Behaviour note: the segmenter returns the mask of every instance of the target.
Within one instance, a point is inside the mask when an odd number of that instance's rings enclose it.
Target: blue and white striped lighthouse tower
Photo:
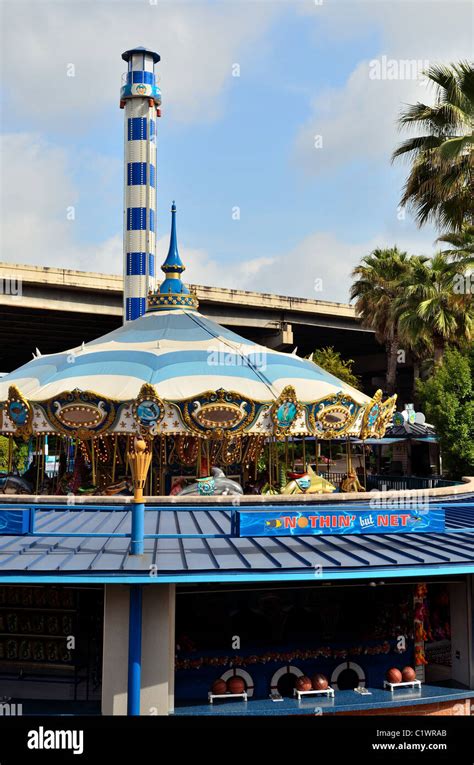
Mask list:
[[[158,53],[139,47],[123,52],[122,57],[128,64],[128,70],[123,76],[120,105],[125,111],[124,190],[124,323],[137,318],[145,313],[147,296],[150,286],[150,280],[155,274],[156,226],[156,118],[160,115],[161,93],[156,84],[154,66],[161,59]]]

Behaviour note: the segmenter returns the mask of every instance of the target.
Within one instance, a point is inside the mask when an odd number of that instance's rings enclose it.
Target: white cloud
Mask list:
[[[1,246],[2,259],[11,262],[24,262],[40,264],[47,264],[60,252],[65,265],[72,260],[69,229],[73,222],[67,220],[67,206],[76,204],[78,195],[71,182],[67,167],[67,153],[62,149],[46,145],[36,134],[3,135],[1,142],[0,213],[2,219]]]
[[[397,245],[400,250],[405,250],[410,254],[429,254],[433,251],[432,238],[428,232],[418,232],[414,235],[399,232],[397,238],[386,230],[381,230],[364,241],[352,243],[331,232],[318,232],[311,234],[296,244],[290,252],[280,253],[272,264],[261,268],[253,279],[254,289],[292,296],[300,296],[324,301],[348,303],[352,270],[364,256],[377,247],[385,248]]]
[[[215,119],[221,112],[221,96],[232,83],[232,64],[239,61],[248,68],[253,44],[267,32],[279,7],[278,3],[242,3],[218,5],[132,0],[125,2],[73,2],[69,0],[33,2],[2,2],[4,32],[2,42],[2,71],[10,109],[17,116],[28,116],[49,127],[54,123],[57,131],[80,129],[112,105],[118,105],[121,75],[127,67],[120,57],[123,51],[139,44],[157,50],[163,58],[157,69],[161,77],[164,109],[175,120],[205,122]],[[74,76],[67,76],[67,67],[72,64]]]
[[[173,100],[169,107],[177,120],[213,119],[218,115],[232,64],[265,34],[280,3],[245,3],[217,6],[161,3],[147,8],[143,2],[111,3],[86,3],[44,2],[33,4],[4,4],[4,21],[8,21],[8,35],[4,35],[3,67],[17,113],[50,123],[55,119],[62,130],[76,129],[87,116],[96,118],[101,106],[117,100],[122,67],[116,53],[136,43],[158,48],[163,57],[163,87]],[[80,244],[75,222],[66,219],[67,206],[80,206],[81,198],[72,170],[82,162],[93,169],[93,185],[101,184],[103,204],[117,176],[117,159],[79,151],[75,157],[33,133],[5,135],[0,170],[0,214],[3,220],[0,260],[117,273],[122,271],[122,237],[117,219],[117,234],[95,244]],[[179,248],[187,268],[185,279],[193,283],[248,289],[327,300],[347,301],[351,268],[374,247],[396,245],[412,253],[430,253],[435,235],[432,229],[415,230],[412,224],[368,220],[366,242],[350,243],[340,234],[329,231],[315,232],[296,242],[291,251],[227,264],[199,245]],[[299,133],[296,152],[312,173],[335,168],[361,158],[387,161],[398,139],[394,122],[401,104],[426,97],[426,91],[416,82],[404,80],[371,80],[368,75],[368,59],[359,63],[341,88],[328,90],[314,101],[312,117]],[[464,31],[447,20],[449,15],[444,4],[438,14],[429,13],[434,3],[411,4],[402,12],[400,3],[357,4],[360,24],[369,12],[384,30],[382,53],[393,58],[420,57],[453,60],[466,54],[467,22]],[[335,29],[351,34],[351,14],[341,13],[341,6],[329,3],[316,9],[338,14]],[[164,260],[169,240],[165,235],[158,241],[158,265]],[[323,150],[313,150],[313,135],[323,134]],[[76,64],[76,78],[65,78],[65,68],[71,62]],[[314,290],[315,279],[322,279],[322,292]],[[24,97],[30,91],[35,98]]]
[[[392,151],[401,140],[396,122],[403,105],[419,101],[432,102],[433,92],[426,88],[426,79],[403,79],[409,68],[405,62],[416,61],[422,70],[425,65],[441,61],[445,63],[472,56],[472,5],[466,2],[443,2],[425,0],[421,2],[386,2],[330,3],[320,8],[321,14],[311,12],[320,35],[322,21],[325,29],[350,34],[351,29],[361,32],[361,24],[376,25],[382,37],[379,49],[369,58],[359,62],[341,87],[328,89],[317,96],[311,104],[311,115],[298,132],[295,141],[295,156],[307,173],[316,175],[349,165],[353,160],[384,160],[388,164]],[[391,73],[398,67],[400,79],[372,79],[370,75],[372,59],[396,61]],[[315,148],[315,136],[322,136],[322,148]],[[310,16],[310,11],[306,7],[299,10]]]
[[[121,231],[97,244],[82,244],[76,238],[75,221],[67,219],[67,207],[81,204],[78,192],[73,183],[67,152],[50,145],[34,134],[15,134],[2,137],[0,158],[1,176],[9,179],[8,184],[0,182],[0,216],[4,222],[0,239],[0,261],[44,265],[56,264],[62,267],[106,273],[122,273],[122,236]],[[276,253],[274,257],[262,257],[223,263],[203,247],[187,247],[180,243],[180,253],[186,267],[185,280],[191,283],[260,291],[332,301],[347,302],[350,281],[350,272],[362,257],[378,246],[384,247],[395,244],[411,253],[431,253],[435,236],[433,229],[412,230],[401,222],[390,224],[366,241],[353,244],[330,232],[315,232],[295,244],[291,251]],[[157,242],[157,273],[160,280],[159,265],[164,261],[170,237],[166,233]],[[98,169],[98,176],[104,176],[107,184],[110,174],[106,157],[92,158]],[[322,290],[315,286],[315,280],[321,280]]]
[[[412,232],[399,231],[395,238],[393,231],[383,230],[365,241],[354,244],[346,241],[330,232],[316,232],[297,242],[290,251],[278,253],[272,258],[260,258],[223,265],[216,258],[203,250],[180,248],[181,257],[187,268],[184,279],[190,283],[272,293],[332,302],[348,303],[352,269],[376,247],[388,247],[397,245],[400,250],[405,250],[410,254],[431,254],[433,250],[433,234],[428,230]],[[165,256],[167,241],[163,238],[159,251]]]
[[[80,209],[80,194],[74,183],[71,168],[71,158],[66,150],[50,144],[36,134],[23,133],[3,135],[0,140],[0,215],[2,222],[0,237],[0,261],[39,265],[56,265],[61,267],[110,272],[120,272],[122,264],[122,238],[119,234],[99,244],[81,244],[76,235],[77,214]],[[101,188],[107,189],[117,160],[95,155],[88,151],[84,153],[94,168],[97,197],[102,197]],[[81,163],[80,155],[75,155],[75,162]]]

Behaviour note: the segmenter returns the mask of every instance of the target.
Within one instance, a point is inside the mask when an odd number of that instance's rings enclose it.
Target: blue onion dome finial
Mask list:
[[[148,310],[151,311],[166,308],[178,308],[182,307],[197,308],[198,304],[197,298],[191,293],[187,287],[181,280],[181,275],[185,268],[178,251],[176,224],[176,205],[174,200],[171,207],[171,226],[169,250],[166,258],[161,268],[165,275],[165,278],[157,291],[149,294],[148,299]]]

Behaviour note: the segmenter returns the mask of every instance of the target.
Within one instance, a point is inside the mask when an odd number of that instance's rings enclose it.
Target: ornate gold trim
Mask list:
[[[393,416],[396,406],[397,394],[395,394],[380,405],[380,413],[375,424],[375,429],[376,437],[381,438],[384,436],[387,427]]]
[[[158,395],[153,385],[146,383],[142,386],[136,398],[131,405],[131,413],[140,430],[143,435],[156,435],[158,431],[157,427],[161,422],[165,415],[165,405],[163,401]],[[141,405],[148,400],[159,409],[156,418],[150,420],[149,424],[144,423],[143,418],[140,418],[138,410]]]
[[[4,405],[3,409],[6,416],[12,424],[15,430],[15,434],[27,438],[31,435],[33,428],[33,409],[31,404],[23,395],[15,385],[10,385],[8,392],[8,398]],[[13,404],[25,414],[25,419],[24,423],[17,425],[11,415],[10,408]]]
[[[324,397],[310,406],[309,407],[309,421],[311,429],[316,436],[323,439],[328,439],[335,438],[346,435],[351,429],[357,421],[362,406],[349,395],[340,391],[338,393]],[[327,421],[327,415],[333,412],[343,412],[348,414],[345,422],[341,427],[337,428]],[[318,412],[315,411],[324,401],[328,404]],[[354,411],[351,413],[349,406],[354,404]],[[325,429],[317,428],[319,422]]]
[[[184,422],[192,432],[204,438],[222,438],[224,434],[235,435],[241,433],[254,421],[255,405],[253,401],[245,398],[239,393],[221,388],[215,391],[207,391],[199,396],[194,396],[184,400],[178,405]],[[211,411],[234,413],[234,415],[229,424],[206,419],[206,411]],[[237,420],[238,413],[241,417]],[[247,411],[243,410],[246,405]]]
[[[377,434],[376,427],[377,421],[382,409],[382,398],[383,394],[381,389],[378,389],[375,393],[371,401],[367,405],[363,415],[360,433],[360,438],[363,440],[373,435],[375,437],[381,437]]]
[[[274,435],[280,438],[284,437],[290,433],[294,425],[302,413],[304,408],[302,404],[298,401],[294,387],[290,385],[285,387],[274,402],[270,410],[270,416],[274,426],[273,431]],[[294,406],[294,413],[288,425],[284,425],[278,415],[279,411],[286,404]]]
[[[179,463],[186,466],[190,466],[196,464],[198,457],[200,444],[200,440],[197,436],[190,434],[180,435],[174,436],[175,447]]]
[[[89,391],[84,391],[77,389],[52,397],[42,404],[46,411],[47,417],[56,430],[64,435],[85,440],[96,437],[104,433],[115,421],[118,407],[116,403],[112,400]],[[73,427],[62,421],[61,410],[66,409],[85,411],[95,408],[99,411],[101,403],[110,410],[104,414],[103,418],[96,423],[96,427],[91,427],[95,424],[93,420],[81,423],[77,422],[77,427]],[[66,402],[61,406],[62,401]]]

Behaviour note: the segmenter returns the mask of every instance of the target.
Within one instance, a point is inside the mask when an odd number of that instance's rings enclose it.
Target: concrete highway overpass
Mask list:
[[[36,347],[43,354],[58,352],[91,340],[120,326],[122,322],[122,276],[45,267],[0,263],[0,372],[8,372],[31,359]],[[364,389],[369,393],[382,384],[385,371],[385,352],[375,339],[373,332],[362,327],[353,307],[346,304],[213,287],[194,285],[202,313],[254,342],[260,343],[279,350],[293,350],[296,346],[298,355],[306,355],[318,347],[332,345],[346,358],[355,359],[355,373],[361,376]],[[400,368],[400,382],[408,397],[412,372],[408,366]]]

